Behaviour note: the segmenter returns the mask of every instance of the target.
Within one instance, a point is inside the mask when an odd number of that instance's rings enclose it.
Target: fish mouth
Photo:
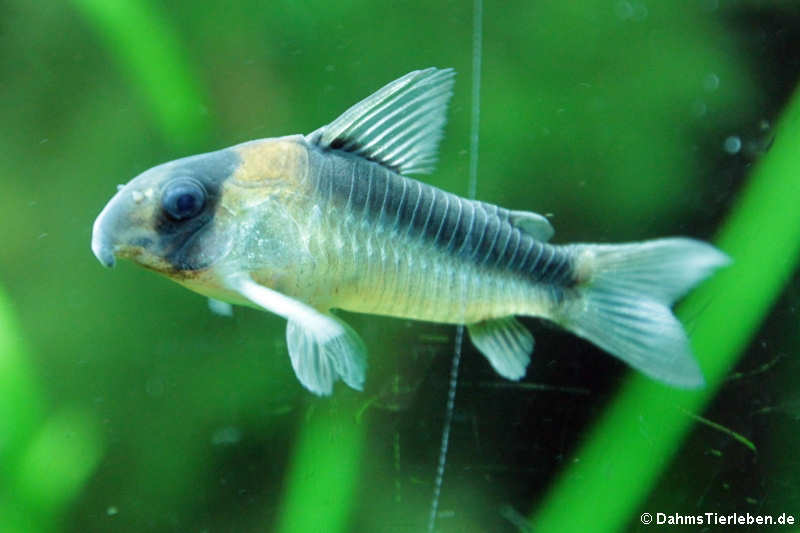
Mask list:
[[[92,241],[92,251],[97,258],[104,267],[111,268],[115,266],[115,256],[112,248],[101,242]]]
[[[144,238],[137,239],[136,243],[114,243],[109,240],[103,238],[102,234],[97,234],[92,240],[92,251],[101,264],[105,267],[110,268],[114,267],[118,258],[127,259],[134,261],[144,267],[158,272],[162,272],[170,270],[170,266],[161,258],[147,250],[147,244],[152,242],[150,239]]]
[[[129,221],[129,217],[120,216],[121,210],[112,205],[113,201],[103,210],[96,220],[93,226],[91,245],[92,252],[103,266],[109,268],[114,267],[118,258],[123,258],[156,263],[158,258],[154,256],[150,258],[147,249],[153,245],[153,240],[136,229]]]
[[[142,247],[137,245],[117,244],[112,245],[102,241],[97,241],[93,239],[92,244],[92,251],[97,258],[104,267],[111,268],[115,266],[117,258],[123,258],[130,259],[135,261],[142,256],[146,254],[146,250]],[[150,266],[142,261],[136,261],[141,263],[145,266]]]

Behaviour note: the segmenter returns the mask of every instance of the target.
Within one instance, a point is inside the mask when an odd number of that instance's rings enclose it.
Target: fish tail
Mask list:
[[[575,334],[583,337],[656,380],[682,388],[697,388],[704,384],[702,373],[692,355],[686,333],[670,308],[673,302],[718,268],[731,262],[727,256],[707,243],[685,238],[667,238],[642,242],[614,245],[574,244],[578,297],[564,302],[559,318],[560,323]]]

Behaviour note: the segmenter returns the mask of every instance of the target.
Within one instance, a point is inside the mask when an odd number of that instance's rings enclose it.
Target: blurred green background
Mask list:
[[[299,386],[289,365],[282,318],[238,308],[231,319],[212,315],[204,299],[126,262],[108,272],[89,251],[92,222],[117,186],[157,163],[257,138],[312,131],[379,87],[414,68],[453,66],[459,74],[437,172],[423,179],[455,193],[467,193],[473,7],[471,2],[115,1],[30,2],[1,0],[0,10],[0,204],[3,226],[0,254],[0,532],[186,531],[375,532],[425,531],[435,476],[454,330],[443,326],[366,316],[349,318],[370,348],[370,368],[364,393],[338,388],[333,398],[316,399]],[[680,234],[718,241],[737,263],[693,296],[681,310],[710,383],[706,390],[689,394],[631,377],[623,365],[575,337],[528,319],[538,343],[528,375],[519,385],[502,381],[470,345],[466,345],[436,531],[639,531],[641,512],[796,514],[800,506],[799,470],[794,451],[800,443],[800,410],[797,317],[800,287],[794,277],[800,237],[800,105],[791,99],[800,66],[800,10],[795,2],[749,0],[532,2],[512,0],[484,5],[479,199],[552,215],[557,241],[613,242]]]

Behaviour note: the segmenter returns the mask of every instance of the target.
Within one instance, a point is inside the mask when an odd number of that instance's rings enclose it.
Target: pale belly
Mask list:
[[[521,277],[495,269],[477,266],[457,256],[427,246],[423,243],[392,231],[382,231],[362,226],[330,224],[327,238],[319,243],[317,258],[322,256],[315,276],[319,293],[328,295],[327,306],[351,311],[444,323],[460,324],[513,315],[548,316],[549,302],[545,292]]]

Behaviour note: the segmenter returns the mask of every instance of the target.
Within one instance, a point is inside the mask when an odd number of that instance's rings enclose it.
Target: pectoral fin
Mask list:
[[[493,368],[502,376],[508,379],[516,381],[524,377],[534,346],[534,339],[529,330],[513,317],[513,316],[480,322],[468,325],[468,330],[473,343],[489,361]]]
[[[258,306],[288,319],[287,332],[287,342],[292,365],[298,378],[303,385],[312,392],[319,395],[329,395],[332,391],[334,382],[340,378],[353,389],[362,390],[366,366],[366,351],[362,341],[354,331],[342,321],[331,315],[323,313],[308,305],[267,287],[260,285],[243,273],[226,277],[225,284]]]

